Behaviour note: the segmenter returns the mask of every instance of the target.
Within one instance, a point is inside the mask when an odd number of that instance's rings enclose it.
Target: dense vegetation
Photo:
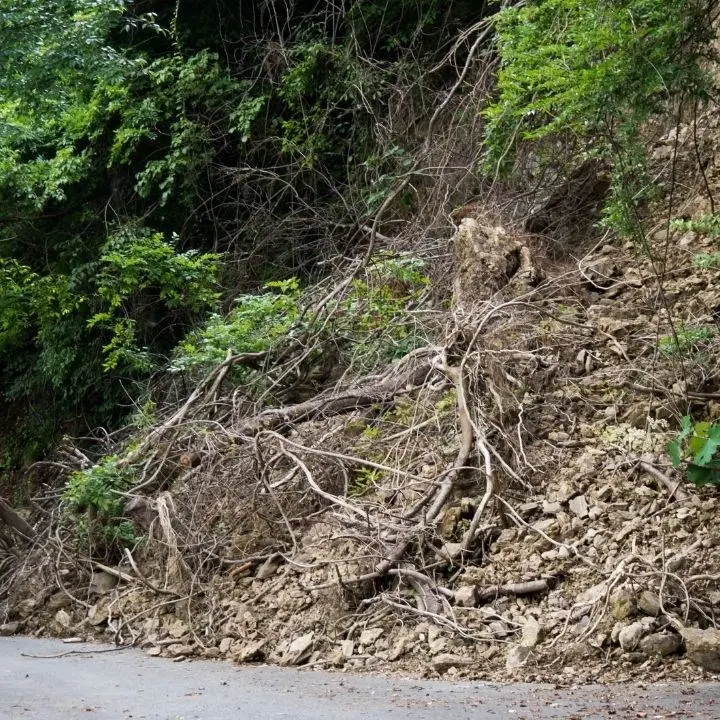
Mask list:
[[[641,128],[654,112],[678,104],[704,102],[712,95],[702,68],[710,55],[715,4],[689,0],[667,4],[658,0],[534,0],[503,8],[471,0],[358,0],[337,5],[320,2],[126,2],[122,0],[39,0],[22,4],[0,0],[0,394],[2,398],[0,471],[42,454],[59,432],[78,434],[99,424],[115,428],[147,398],[150,377],[170,366],[177,372],[223,359],[223,341],[257,349],[252,337],[271,339],[291,329],[296,286],[317,280],[334,261],[363,251],[375,213],[391,199],[395,220],[422,212],[417,193],[396,191],[430,145],[428,121],[478,47],[475,38],[488,50],[476,62],[491,69],[500,54],[496,101],[486,107],[487,135],[472,138],[486,159],[478,181],[490,184],[511,166],[519,141],[537,144],[541,164],[550,161],[560,140],[579,158],[600,155],[614,161],[614,194],[606,218],[619,231],[635,233],[638,202],[651,196],[653,187],[643,172]],[[271,307],[286,313],[268,327],[251,323]],[[446,210],[465,201],[460,188],[445,198]],[[496,13],[497,44],[487,29]]]
[[[426,77],[428,67],[445,54],[459,31],[484,16],[483,2],[426,0],[411,3],[357,2],[340,11],[321,3],[137,3],[118,0],[39,1],[25,4],[0,3],[0,393],[6,406],[0,424],[4,440],[0,463],[5,469],[40,453],[62,428],[76,434],[98,424],[115,425],[125,417],[178,342],[209,313],[219,313],[235,297],[276,279],[317,277],[317,260],[354,250],[367,240],[360,228],[384,201],[395,174],[403,168],[405,149],[375,129],[398,85],[409,89],[420,104],[432,84],[442,88],[445,78]]]

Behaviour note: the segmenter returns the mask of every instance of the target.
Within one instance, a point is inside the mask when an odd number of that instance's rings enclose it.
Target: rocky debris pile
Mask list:
[[[720,670],[720,637],[715,620],[720,610],[720,527],[717,489],[688,487],[670,466],[665,448],[690,404],[696,416],[720,416],[718,337],[709,335],[705,346],[671,351],[670,312],[677,328],[713,322],[720,303],[720,269],[693,266],[692,258],[712,250],[713,241],[697,232],[663,226],[648,238],[657,259],[668,241],[687,262],[663,270],[663,302],[657,301],[657,261],[642,259],[631,245],[597,243],[580,259],[569,256],[546,263],[532,255],[530,240],[509,240],[506,230],[465,217],[454,243],[459,268],[449,341],[405,357],[413,360],[362,383],[296,405],[229,422],[214,435],[202,425],[203,461],[145,504],[150,542],[112,566],[72,561],[63,547],[41,573],[25,573],[5,600],[1,634],[95,635],[141,646],[150,654],[179,659],[197,656],[249,662],[481,678],[568,682],[697,677]]]
[[[0,627],[0,632],[110,637],[142,646],[149,654],[176,659],[202,657],[277,664],[496,679],[515,679],[566,682],[702,677],[705,672],[720,672],[720,634],[706,623],[720,608],[720,594],[717,590],[718,500],[715,491],[686,488],[679,501],[654,474],[643,471],[638,462],[655,468],[661,461],[647,449],[635,465],[629,465],[616,436],[574,439],[552,430],[542,443],[564,458],[555,478],[541,483],[512,508],[513,527],[496,530],[482,555],[458,567],[438,613],[417,610],[413,585],[402,581],[377,594],[367,591],[367,602],[338,587],[333,563],[358,550],[320,522],[304,532],[294,558],[274,557],[259,564],[215,577],[192,598],[169,592],[162,598],[145,586],[130,585],[113,573],[118,568],[97,571],[85,595],[89,608],[73,602],[67,593],[58,590],[47,598],[27,599],[14,609],[15,619]],[[464,516],[451,510],[477,502],[463,495],[448,509],[440,530],[451,537]]]

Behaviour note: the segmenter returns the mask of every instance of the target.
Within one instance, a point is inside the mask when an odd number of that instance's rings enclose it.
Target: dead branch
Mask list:
[[[669,498],[674,498],[679,501],[683,501],[687,499],[687,495],[680,487],[681,481],[675,482],[670,479],[670,478],[648,462],[640,461],[640,468],[658,480],[666,487],[669,492]]]
[[[36,536],[35,531],[4,499],[0,497],[0,519],[8,526],[27,540],[33,540]]]
[[[537,580],[485,587],[477,591],[478,600],[484,602],[502,596],[513,596],[533,594],[547,591],[553,587],[555,579],[549,578]]]

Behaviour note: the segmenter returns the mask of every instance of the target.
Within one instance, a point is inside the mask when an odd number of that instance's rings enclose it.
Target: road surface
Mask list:
[[[454,720],[535,720],[550,718],[569,720],[659,718],[720,719],[720,686],[715,683],[596,686],[556,689],[546,685],[469,683],[387,678],[268,667],[236,667],[224,662],[197,661],[177,663],[147,656],[134,649],[100,652],[109,646],[64,644],[59,641],[16,637],[0,639],[0,720],[382,720],[450,718]]]

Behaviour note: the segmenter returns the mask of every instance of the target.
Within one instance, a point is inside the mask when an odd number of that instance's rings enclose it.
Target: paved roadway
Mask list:
[[[235,667],[225,662],[196,661],[179,663],[149,657],[134,649],[98,652],[107,646],[63,644],[59,641],[15,637],[0,639],[0,720],[384,720],[449,718],[453,720],[537,720],[548,718],[567,720],[685,718],[720,720],[720,683],[595,686],[557,689],[544,685],[448,682],[376,677],[268,667]],[[70,652],[74,654],[40,658]]]

